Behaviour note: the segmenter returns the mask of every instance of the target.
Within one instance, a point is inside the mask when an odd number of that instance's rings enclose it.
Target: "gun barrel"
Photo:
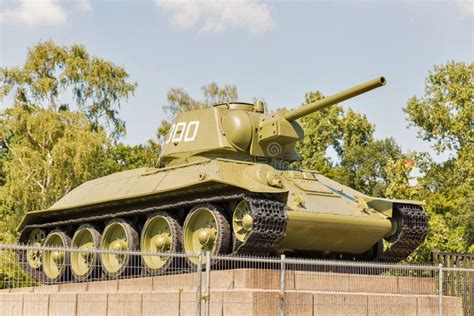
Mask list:
[[[341,102],[369,91],[382,86],[385,85],[386,81],[384,77],[379,77],[374,79],[353,87],[320,100],[303,106],[299,108],[286,112],[283,116],[289,121],[293,121],[307,115],[335,104]]]

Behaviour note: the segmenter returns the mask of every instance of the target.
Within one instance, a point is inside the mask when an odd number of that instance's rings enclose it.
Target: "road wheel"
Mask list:
[[[101,249],[108,251],[132,251],[138,249],[138,235],[135,229],[126,221],[122,219],[115,219],[108,223],[103,232],[101,240]],[[128,253],[101,253],[99,257],[105,275],[110,278],[116,278],[125,274],[137,274],[139,265],[137,261],[139,256],[133,256]]]
[[[99,254],[86,250],[94,250],[100,248],[101,234],[92,226],[87,224],[79,227],[76,231],[72,239],[72,248],[84,249],[86,252],[71,252],[71,270],[73,275],[76,280],[81,281],[91,278],[95,278],[98,276],[99,266]]]
[[[229,249],[231,232],[229,222],[223,213],[223,210],[212,204],[202,204],[194,207],[187,216],[183,228],[183,245],[184,249],[187,254],[196,254],[200,253],[204,254],[209,251],[212,254],[226,254]],[[195,266],[198,262],[197,257],[188,257],[187,259],[190,264]],[[206,260],[204,256],[202,262],[205,265]]]
[[[182,251],[181,240],[182,228],[176,217],[166,212],[160,212],[150,217],[149,217],[144,226],[141,235],[141,240],[140,244],[142,252],[171,253],[177,253]],[[173,262],[176,269],[177,258],[155,255],[157,256],[143,256],[142,260],[146,273],[154,275],[164,273],[169,267],[173,268]]]
[[[72,240],[63,232],[59,230],[54,230],[49,233],[45,239],[44,244],[45,247],[51,247],[52,249],[42,251],[43,269],[45,275],[49,283],[55,283],[69,280],[70,256],[70,252],[60,248],[69,248]]]

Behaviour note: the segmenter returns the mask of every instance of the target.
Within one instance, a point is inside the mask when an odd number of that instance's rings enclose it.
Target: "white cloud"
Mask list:
[[[455,3],[456,5],[463,13],[464,14],[468,16],[474,16],[474,0],[455,0]]]
[[[78,0],[78,8],[82,11],[88,12],[92,11],[92,6],[90,2],[90,0]]]
[[[15,25],[37,26],[58,25],[63,24],[67,22],[71,8],[70,2],[58,0],[0,0],[0,23]],[[90,0],[74,0],[74,3],[77,9],[81,11],[92,11]]]
[[[9,0],[9,4],[16,3],[16,4],[5,9],[3,9],[7,1],[1,1],[2,5],[2,8],[0,12],[0,22],[7,24],[23,24],[31,26],[42,25],[52,25],[65,23],[67,19],[67,14],[63,7],[55,0],[19,0],[13,2]]]
[[[171,19],[174,24],[182,28],[189,28],[196,27],[202,31],[209,32],[218,32],[223,31],[229,28],[243,28],[255,33],[261,33],[267,31],[273,27],[273,19],[268,5],[257,0],[154,0],[156,5],[168,12],[172,15]]]

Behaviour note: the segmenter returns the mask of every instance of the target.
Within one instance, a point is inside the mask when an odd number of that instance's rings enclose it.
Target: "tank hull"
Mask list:
[[[282,251],[295,251],[299,252],[322,251],[359,254],[363,253],[372,247],[375,243],[383,238],[391,229],[391,224],[390,220],[364,217],[346,216],[308,212],[288,212],[289,217],[286,236],[278,248]]]
[[[118,214],[123,217],[128,213],[133,214],[133,210],[202,197],[245,193],[262,195],[276,200],[285,205],[287,217],[286,234],[273,252],[329,252],[362,254],[392,231],[392,204],[400,201],[387,200],[372,198],[332,181],[313,171],[289,170],[279,170],[266,164],[216,158],[206,159],[185,165],[158,169],[142,168],[116,174],[87,182],[69,193],[48,209],[27,213],[17,229],[21,231],[26,227],[63,225],[69,221],[80,223],[83,218],[99,219],[103,216]]]

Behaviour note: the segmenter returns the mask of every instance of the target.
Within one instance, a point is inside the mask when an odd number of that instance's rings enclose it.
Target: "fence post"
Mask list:
[[[281,256],[280,278],[280,283],[279,304],[279,314],[280,316],[284,316],[285,314],[285,296],[284,298],[286,286],[285,281],[285,274],[286,276],[285,269],[285,256],[283,253]]]
[[[438,276],[438,303],[439,315],[442,316],[443,314],[443,271],[443,266],[440,262],[438,266],[439,267]]]
[[[206,288],[205,307],[205,316],[209,316],[210,314],[210,293],[211,273],[211,256],[209,251],[207,251],[206,254]]]
[[[199,316],[201,315],[201,310],[202,290],[202,255],[201,252],[198,256],[197,275],[197,281],[196,300],[196,315]]]

